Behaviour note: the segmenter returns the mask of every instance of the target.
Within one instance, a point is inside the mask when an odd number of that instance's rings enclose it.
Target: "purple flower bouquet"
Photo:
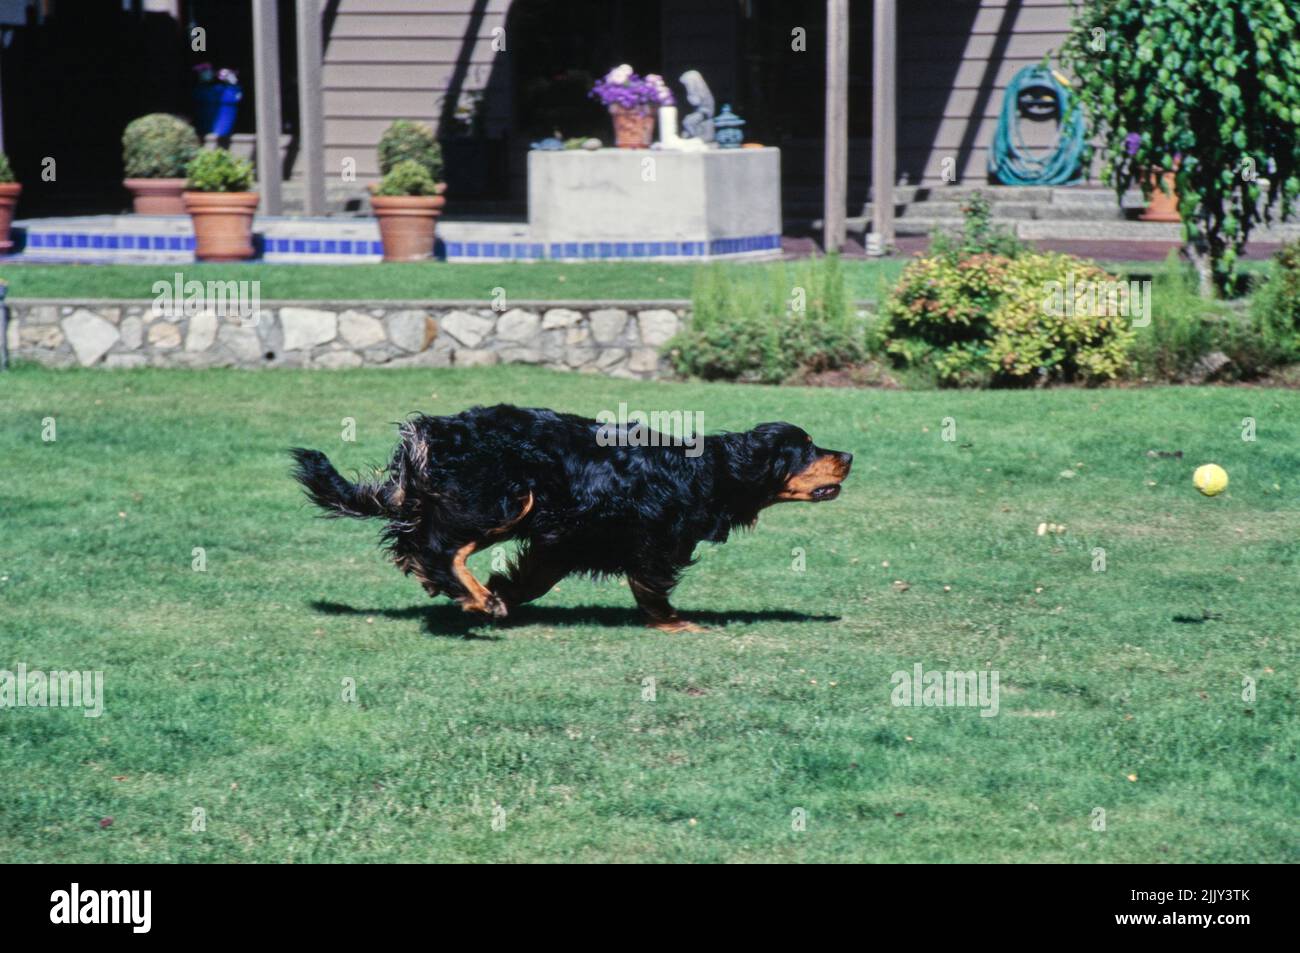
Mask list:
[[[661,76],[652,73],[642,77],[635,73],[629,64],[621,64],[592,86],[589,95],[607,107],[614,120],[616,145],[623,148],[646,148],[652,142],[655,110],[660,107],[676,105],[673,95]]]

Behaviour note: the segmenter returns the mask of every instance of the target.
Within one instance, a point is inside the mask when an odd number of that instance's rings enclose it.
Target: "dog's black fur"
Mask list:
[[[401,426],[399,443],[382,481],[347,482],[320,451],[294,448],[295,476],[312,500],[330,515],[389,520],[383,536],[399,569],[416,576],[430,595],[447,594],[468,610],[503,618],[513,607],[539,597],[570,573],[624,574],[650,624],[669,630],[694,628],[679,618],[667,600],[699,541],[724,542],[733,529],[753,526],[763,507],[787,500],[816,501],[835,497],[851,466],[852,454],[818,448],[802,429],[787,423],[766,423],[748,431],[704,437],[702,452],[691,458],[683,446],[602,446],[597,438],[601,423],[569,414],[499,405],[442,417],[418,416]],[[521,539],[519,556],[508,572],[494,574],[484,588],[463,563],[470,553],[507,538]]]

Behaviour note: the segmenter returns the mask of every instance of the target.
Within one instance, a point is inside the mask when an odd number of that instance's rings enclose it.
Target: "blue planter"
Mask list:
[[[205,136],[210,133],[219,138],[228,137],[233,130],[238,111],[238,104],[242,98],[242,87],[223,83],[213,83],[197,87],[194,94],[196,109],[196,128],[200,136]]]

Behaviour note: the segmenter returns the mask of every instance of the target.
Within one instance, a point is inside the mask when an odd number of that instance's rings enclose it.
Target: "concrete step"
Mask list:
[[[950,185],[946,186],[897,186],[894,191],[895,202],[918,203],[945,203],[964,204],[970,201],[977,192],[993,205],[1004,203],[1016,204],[1049,202],[1054,189],[1050,187],[1017,187],[982,185]]]
[[[898,220],[915,219],[950,219],[961,222],[965,217],[962,204],[945,202],[941,203],[920,202],[895,207],[895,216]],[[1047,206],[1038,206],[1030,204],[1017,205],[1002,203],[991,207],[991,215],[994,221],[1014,222],[1034,219],[1039,211]],[[869,218],[873,214],[874,206],[869,202],[862,211],[862,215]]]
[[[1130,217],[1123,209],[1113,204],[1109,206],[1083,203],[1075,205],[1048,205],[1036,208],[1034,220],[1057,221],[1122,221]],[[1132,214],[1136,214],[1138,210],[1134,209]]]

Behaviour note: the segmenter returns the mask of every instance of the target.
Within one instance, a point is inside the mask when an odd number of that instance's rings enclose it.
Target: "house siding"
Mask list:
[[[454,81],[465,91],[492,89],[485,123],[490,135],[509,134],[511,121],[510,56],[492,51],[493,30],[505,26],[512,0],[340,0],[329,23],[323,66],[323,86],[327,169],[337,169],[345,158],[354,159],[359,180],[367,183],[377,177],[376,141],[391,121],[400,118],[422,119],[437,127],[445,92]],[[898,67],[898,164],[900,179],[917,184],[941,184],[945,159],[955,160],[958,182],[983,182],[1005,90],[1015,73],[1061,47],[1068,33],[1073,9],[1065,0],[910,0],[900,5]],[[664,60],[670,76],[691,64],[705,70],[722,100],[736,86],[735,15],[732,3],[725,8],[696,0],[663,0]],[[791,170],[800,185],[820,192],[820,160],[809,153],[812,142],[791,143]],[[851,196],[865,197],[870,141],[856,136],[851,141]],[[1049,145],[1055,130],[1050,124],[1024,123],[1022,129],[1030,146]],[[854,0],[850,16],[869,22],[870,0]],[[869,73],[853,82],[853,95],[870,97]],[[522,172],[512,160],[512,178]]]
[[[1070,3],[1053,0],[915,0],[901,5],[898,63],[899,106],[898,111],[899,170],[907,170],[914,184],[941,185],[944,159],[955,159],[958,181],[973,183],[986,181],[988,160],[1007,86],[1019,69],[1039,63],[1045,54],[1058,52],[1068,35],[1073,12]],[[1021,123],[1028,146],[1049,146],[1056,135],[1053,123]]]
[[[334,17],[327,21],[322,76],[327,170],[339,169],[344,158],[354,158],[359,181],[373,181],[378,175],[376,147],[380,135],[393,120],[402,118],[426,121],[437,131],[447,88],[457,82],[461,91],[479,91],[499,82],[508,91],[509,56],[492,50],[495,29],[504,27],[511,0],[339,0]],[[485,114],[489,133],[507,128],[510,120],[508,94],[491,98],[496,111]]]

